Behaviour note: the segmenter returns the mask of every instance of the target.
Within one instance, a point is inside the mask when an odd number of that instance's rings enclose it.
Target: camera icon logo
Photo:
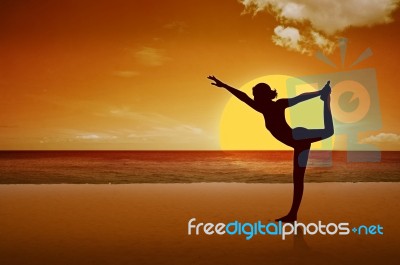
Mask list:
[[[382,159],[380,151],[376,146],[358,142],[358,133],[368,131],[377,130],[382,127],[382,121],[379,103],[378,90],[375,69],[371,68],[362,69],[307,76],[288,79],[286,84],[288,97],[293,97],[303,92],[305,87],[309,89],[320,89],[330,79],[332,90],[331,99],[331,107],[334,123],[335,135],[344,135],[346,139],[347,162],[378,162]],[[318,154],[317,150],[333,150],[333,139],[329,138],[322,141],[319,148],[313,148],[315,151],[310,153],[310,161],[313,157],[313,153]],[[304,119],[304,113],[294,110],[289,112],[292,124],[297,125]],[[328,152],[329,156],[325,154],[321,159],[321,155],[315,159],[324,160],[322,164],[309,164],[312,166],[330,166],[332,163],[332,153]],[[318,111],[316,110],[307,115],[311,116]],[[360,57],[365,57],[365,52]],[[342,63],[345,57],[342,56]],[[370,49],[367,50],[371,54]]]

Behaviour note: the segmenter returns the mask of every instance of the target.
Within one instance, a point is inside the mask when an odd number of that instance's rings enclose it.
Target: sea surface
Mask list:
[[[292,159],[293,155],[291,151],[0,151],[0,184],[38,184],[81,183],[104,184],[141,183],[190,183],[213,182],[268,183],[287,183],[292,182]],[[305,182],[400,182],[400,152],[380,152],[380,162],[349,162],[349,153],[345,151],[323,152],[312,151],[305,177]],[[366,152],[367,158],[370,153]]]

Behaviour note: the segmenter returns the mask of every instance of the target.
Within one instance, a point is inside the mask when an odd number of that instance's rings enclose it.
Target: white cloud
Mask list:
[[[314,47],[322,50],[327,53],[333,52],[335,45],[335,43],[326,38],[322,35],[317,32],[313,31],[307,32],[307,35],[301,35],[299,30],[294,27],[285,27],[279,24],[274,30],[274,34],[272,37],[272,42],[278,46],[284,47],[290,50],[299,52],[303,54],[307,54],[311,55]]]
[[[153,141],[172,141],[176,143],[187,143],[192,141],[197,137],[202,136],[203,130],[199,128],[189,125],[182,124],[180,125],[174,125],[163,127],[155,127],[145,130],[138,130],[133,132],[128,135],[128,138],[132,138],[140,140]]]
[[[370,144],[377,143],[395,143],[400,144],[400,135],[392,133],[380,133],[377,135],[373,135],[365,138],[360,141],[360,143],[372,143]]]
[[[163,148],[179,149],[192,148],[207,148],[211,141],[215,141],[213,135],[196,125],[191,123],[178,120],[161,114],[144,112],[138,111],[131,107],[125,105],[117,106],[112,106],[98,103],[95,110],[91,110],[87,114],[94,120],[84,124],[68,123],[67,127],[59,127],[52,129],[48,129],[44,135],[39,135],[37,141],[44,145],[57,144],[65,144],[78,146],[78,144],[105,144],[108,146],[126,146],[132,148],[152,149]]]
[[[100,134],[88,133],[84,133],[86,134],[80,134],[75,136],[75,139],[82,140],[110,140],[117,139],[118,137],[114,135],[110,135],[102,133]]]
[[[164,25],[164,29],[175,30],[180,33],[184,33],[187,28],[188,27],[186,23],[182,21],[174,21]]]
[[[144,65],[149,66],[160,66],[162,65],[167,61],[171,59],[166,56],[165,57],[165,52],[163,50],[149,47],[143,47],[134,53],[135,57],[138,62]]]
[[[298,41],[297,46],[293,46],[292,42],[284,42],[284,45],[275,39],[280,39],[279,35],[273,37],[274,43],[292,50],[296,50],[304,53],[304,49],[309,50],[321,49],[328,53],[334,50],[333,44],[339,33],[350,27],[363,27],[389,23],[393,21],[392,14],[397,8],[399,4],[400,0],[351,0],[343,1],[319,0],[239,0],[245,7],[244,13],[251,13],[256,14],[261,11],[265,10],[273,14],[281,27],[286,28],[302,24],[302,30],[299,34],[302,41]]]
[[[334,42],[331,40],[330,40],[319,33],[314,31],[311,31],[312,39],[311,43],[313,44],[311,45],[315,45],[320,49],[329,54],[333,52],[333,51],[336,46],[335,42]]]
[[[88,134],[84,135],[79,135],[75,136],[75,138],[80,139],[85,139],[83,140],[90,139],[100,139],[100,136],[99,136],[95,134]]]
[[[60,129],[51,132],[52,136],[45,136],[40,138],[39,141],[42,144],[67,143],[71,143],[94,142],[98,143],[99,142],[113,142],[119,138],[116,133],[110,134],[112,133],[102,132],[104,131],[89,132],[71,129]]]
[[[97,113],[95,114],[98,116],[118,118],[122,119],[126,119],[134,121],[139,121],[143,123],[155,125],[153,124],[160,124],[175,123],[176,121],[165,116],[155,113],[143,113],[131,110],[131,108],[127,106],[121,106],[119,107],[111,107],[107,110],[105,112]]]
[[[124,78],[128,78],[133,77],[139,75],[139,72],[136,71],[132,71],[126,70],[124,71],[114,71],[113,74],[115,76]]]
[[[147,142],[189,143],[196,139],[205,138],[205,133],[202,129],[191,124],[186,124],[169,117],[156,113],[144,113],[131,110],[131,108],[127,106],[123,106],[119,107],[112,107],[101,113],[96,113],[97,116],[108,117],[115,119],[120,119],[125,120],[128,125],[129,129],[119,131],[119,139],[125,138],[136,143]]]
[[[277,26],[274,30],[275,34],[276,35],[272,36],[272,40],[276,45],[288,48],[290,50],[300,51],[301,53],[301,48],[299,42],[301,37],[298,29],[297,29],[293,27],[286,27],[279,25],[281,26]]]

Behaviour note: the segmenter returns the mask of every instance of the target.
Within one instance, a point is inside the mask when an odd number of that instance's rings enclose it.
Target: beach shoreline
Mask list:
[[[275,264],[291,264],[304,262],[308,264],[352,264],[360,262],[371,264],[382,262],[386,264],[395,264],[399,257],[400,230],[397,226],[400,212],[400,183],[306,183],[304,198],[299,214],[299,222],[308,223],[320,221],[327,223],[348,222],[351,226],[366,225],[383,225],[384,235],[313,236],[309,235],[302,237],[289,236],[287,240],[282,240],[278,237],[255,236],[249,241],[243,236],[187,235],[188,220],[195,217],[197,222],[231,222],[235,220],[246,222],[262,221],[266,223],[285,214],[290,207],[292,192],[292,184],[207,183],[181,184],[40,184],[16,184],[0,185],[0,214],[1,218],[0,259],[1,264],[202,264],[256,264],[268,262]]]

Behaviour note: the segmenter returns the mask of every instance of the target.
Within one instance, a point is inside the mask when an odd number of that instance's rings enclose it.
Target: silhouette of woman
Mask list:
[[[254,99],[252,99],[246,94],[222,82],[212,75],[207,78],[215,82],[212,85],[223,88],[227,90],[239,99],[264,116],[265,126],[276,139],[294,149],[293,166],[293,180],[294,188],[292,205],[290,211],[286,216],[276,219],[276,221],[289,222],[293,222],[297,220],[297,215],[302,199],[304,187],[304,177],[311,143],[331,137],[334,132],[332,117],[330,106],[330,94],[331,92],[330,81],[319,91],[304,93],[293,98],[284,98],[273,101],[277,96],[276,90],[272,90],[268,84],[260,83],[253,87],[253,93]],[[291,128],[287,123],[285,117],[285,109],[299,103],[313,98],[319,96],[324,103],[324,129],[308,129],[301,127]]]

